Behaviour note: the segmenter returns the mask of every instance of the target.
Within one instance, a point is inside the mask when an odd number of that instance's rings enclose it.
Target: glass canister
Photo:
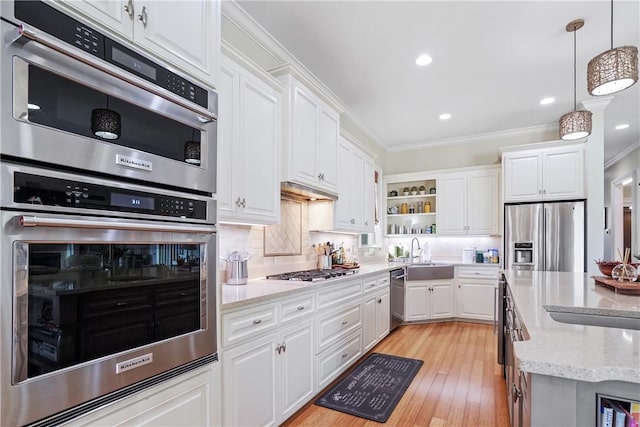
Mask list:
[[[400,206],[400,214],[407,214],[408,212],[408,204],[406,203],[402,203]]]
[[[428,201],[424,203],[424,213],[430,213],[431,211],[431,203]]]
[[[424,203],[423,201],[419,201],[417,202],[416,211],[418,213],[423,213],[424,211]]]

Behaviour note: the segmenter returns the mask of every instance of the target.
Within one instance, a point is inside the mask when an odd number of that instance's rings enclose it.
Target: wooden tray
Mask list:
[[[592,276],[596,284],[605,287],[612,289],[617,293],[633,295],[640,295],[640,282],[627,282],[629,281],[620,282],[616,279],[611,278],[602,276]]]

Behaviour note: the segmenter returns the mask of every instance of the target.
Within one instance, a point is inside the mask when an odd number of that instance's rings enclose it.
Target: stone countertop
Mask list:
[[[313,290],[332,284],[352,279],[362,278],[370,275],[389,271],[410,264],[402,262],[386,262],[373,264],[361,264],[357,273],[338,278],[311,282],[272,280],[261,278],[249,280],[246,285],[222,285],[222,300],[221,307],[223,311],[243,306],[267,301],[277,298],[291,296],[297,293]],[[493,267],[498,268],[498,264],[462,264],[460,259],[441,259],[433,261],[439,263],[448,263],[456,265],[487,267]]]
[[[640,318],[640,296],[622,295],[596,284],[588,274],[538,271],[530,272],[504,271],[507,281],[514,297],[514,303],[529,336],[528,340],[513,343],[519,369],[527,372],[590,382],[596,382],[612,380],[640,383],[640,331],[634,330],[569,324],[555,321],[546,310],[574,313]]]

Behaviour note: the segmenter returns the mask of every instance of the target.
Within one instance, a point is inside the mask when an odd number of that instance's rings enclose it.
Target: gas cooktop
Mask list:
[[[356,273],[358,269],[315,269],[309,270],[292,272],[270,275],[266,276],[267,279],[280,280],[305,281],[313,281],[324,280],[339,277]]]

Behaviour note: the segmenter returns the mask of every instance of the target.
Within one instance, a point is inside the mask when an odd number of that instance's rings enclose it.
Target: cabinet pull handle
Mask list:
[[[368,286],[371,288],[372,288],[376,286],[376,285],[377,284],[373,283]]]
[[[146,6],[143,6],[142,10],[140,15],[138,15],[138,19],[142,22],[143,25],[146,29],[147,24],[147,20],[148,16],[146,10]]]
[[[303,306],[298,306],[297,309],[299,311],[304,310],[305,307]]]
[[[497,304],[498,296],[498,287],[494,288],[494,306],[493,313],[494,329],[493,334],[497,336],[498,328],[497,314],[497,310],[498,302]]]
[[[263,321],[260,319],[256,319],[258,320],[253,320],[253,324],[256,325],[261,323]]]
[[[322,174],[319,173],[317,177],[320,182],[322,179]]]
[[[380,297],[377,301],[379,304],[382,303],[382,299]]]
[[[129,303],[123,302],[117,302],[115,305],[119,307],[127,305]]]
[[[348,353],[344,353],[346,354],[342,354],[342,358],[344,359],[344,358],[348,357]]]
[[[282,352],[286,352],[286,342],[283,342],[281,346]]]
[[[132,0],[129,0],[127,4],[124,6],[124,10],[126,11],[130,18],[133,17],[134,13],[134,9],[133,5]]]
[[[282,349],[281,345],[278,344],[275,349],[275,351],[279,352],[277,353],[280,354],[282,350]]]
[[[243,198],[241,204],[241,205],[244,209],[246,206],[246,200],[247,199]]]
[[[512,395],[513,401],[514,403],[518,401],[518,399],[522,396],[522,392],[516,387],[515,383],[512,383]]]
[[[348,324],[348,320],[347,322],[346,320],[342,322],[342,324],[343,326]]]

